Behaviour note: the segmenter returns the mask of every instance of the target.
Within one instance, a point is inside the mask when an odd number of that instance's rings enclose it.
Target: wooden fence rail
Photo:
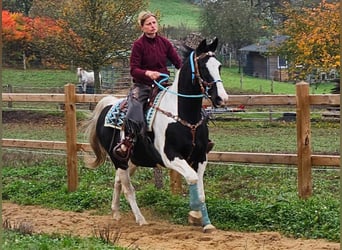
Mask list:
[[[229,99],[228,105],[291,105],[296,106],[297,140],[297,154],[252,153],[246,152],[211,152],[208,156],[209,161],[218,162],[234,162],[264,164],[278,164],[297,165],[298,171],[298,193],[301,198],[306,198],[312,195],[312,179],[311,172],[312,166],[340,166],[340,156],[336,155],[316,155],[311,153],[310,105],[340,105],[340,94],[320,95],[309,95],[309,84],[305,82],[296,83],[296,95],[232,95]],[[56,102],[65,104],[66,134],[66,142],[56,141],[27,140],[13,139],[2,139],[2,147],[8,147],[46,149],[63,150],[67,151],[68,184],[68,190],[71,192],[76,190],[78,185],[77,162],[77,152],[81,151],[86,152],[92,151],[88,143],[77,143],[76,138],[77,131],[76,124],[76,103],[96,103],[107,95],[103,94],[90,95],[88,94],[76,94],[74,84],[66,84],[64,90],[65,94],[35,94],[13,93],[2,93],[2,102]],[[179,176],[173,174],[172,178],[180,178]],[[170,182],[180,183],[179,179]]]

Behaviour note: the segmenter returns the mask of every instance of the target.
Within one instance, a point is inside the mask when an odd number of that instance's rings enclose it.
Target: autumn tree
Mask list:
[[[308,74],[312,74],[318,70],[325,72],[329,72],[332,68],[339,70],[340,66],[340,32],[341,28],[340,23],[340,2],[330,3],[323,0],[319,4],[314,7],[291,8],[289,5],[283,12],[286,17],[286,21],[282,25],[281,33],[289,36],[285,43],[281,46],[279,50],[287,59],[290,64],[289,72],[293,75],[295,72],[299,79],[304,79]],[[300,73],[298,77],[298,69],[300,69]]]
[[[40,17],[49,18],[57,20],[62,18],[62,14],[64,6],[69,0],[61,0],[57,1],[47,0],[32,0],[33,2],[29,12],[30,13],[30,17],[34,18],[35,17]]]
[[[110,64],[120,51],[126,51],[130,49],[132,41],[138,36],[137,21],[137,15],[146,5],[145,0],[133,0],[129,1],[121,0],[64,0],[60,10],[58,24],[65,32],[60,32],[54,37],[49,37],[49,39],[45,39],[46,43],[42,40],[40,46],[46,55],[48,54],[61,63],[72,63],[78,66],[93,70],[95,75],[95,89],[98,93],[100,89],[100,84],[98,75],[101,66]],[[34,8],[37,15],[41,12],[37,8],[39,0],[35,0],[36,4]],[[45,5],[40,5],[49,8],[47,5],[55,3],[53,1],[44,1]]]
[[[3,9],[2,14],[2,31],[3,53],[3,57],[7,59],[7,64],[12,60],[23,60],[24,69],[26,66],[26,58],[27,58],[30,46],[30,42],[32,38],[30,33],[28,23],[30,19],[26,17],[21,13],[12,13]]]
[[[36,17],[31,19],[28,25],[30,30],[30,33],[32,37],[32,47],[39,55],[42,59],[43,65],[47,66],[56,65],[56,63],[59,63],[59,67],[63,66],[63,64],[69,65],[70,62],[77,54],[72,51],[69,51],[65,44],[71,43],[76,44],[80,44],[81,42],[80,38],[71,30],[65,30],[66,23],[62,20],[57,20],[47,17]]]

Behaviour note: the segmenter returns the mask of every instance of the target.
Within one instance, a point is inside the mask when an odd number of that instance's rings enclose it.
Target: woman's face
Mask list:
[[[158,23],[155,17],[153,16],[151,16],[147,18],[141,27],[143,32],[149,37],[154,37],[158,31]]]

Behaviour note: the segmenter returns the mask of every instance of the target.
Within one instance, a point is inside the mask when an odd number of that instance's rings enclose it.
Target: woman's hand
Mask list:
[[[160,72],[155,71],[151,71],[147,70],[145,73],[146,76],[153,80],[157,80],[160,76]]]

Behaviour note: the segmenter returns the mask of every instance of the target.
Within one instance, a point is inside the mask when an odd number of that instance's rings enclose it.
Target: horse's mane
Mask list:
[[[207,52],[211,50],[212,50],[213,53],[217,46],[217,38],[215,38],[212,42],[212,43],[208,45],[206,39],[204,39],[199,43],[197,48],[195,49],[185,44],[184,42],[178,46],[176,46],[178,54],[179,54],[182,60],[183,64],[185,63],[186,59],[190,56],[191,52],[196,51],[196,53],[200,53]]]
[[[186,60],[190,55],[193,50],[194,52],[194,49],[190,47],[183,43],[178,49],[178,52],[182,60],[183,64],[184,64]]]

